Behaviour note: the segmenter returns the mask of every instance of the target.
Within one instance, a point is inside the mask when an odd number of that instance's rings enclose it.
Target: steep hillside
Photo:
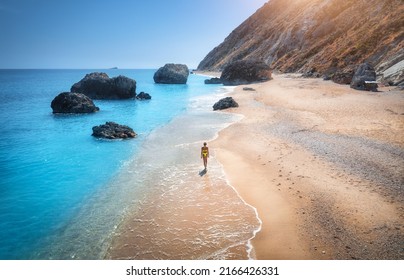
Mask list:
[[[238,27],[217,47],[210,52],[198,66],[198,70],[222,70],[227,63],[237,60],[251,58],[264,60],[274,69],[286,72],[303,72],[313,70],[323,73],[339,69],[346,70],[352,69],[362,62],[367,61],[374,65],[379,74],[386,70],[395,73],[395,84],[404,77],[404,0],[271,0]]]

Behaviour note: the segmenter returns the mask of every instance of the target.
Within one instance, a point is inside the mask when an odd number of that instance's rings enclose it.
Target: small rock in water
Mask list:
[[[133,130],[133,129],[129,127],[124,125],[120,125],[114,122],[107,122],[103,125],[95,126],[92,128],[93,132],[92,136],[101,138],[112,139],[122,139],[133,138],[137,136],[137,135]]]
[[[140,92],[137,96],[136,94],[136,99],[141,100],[147,100],[151,99],[151,98],[150,94],[144,92]]]

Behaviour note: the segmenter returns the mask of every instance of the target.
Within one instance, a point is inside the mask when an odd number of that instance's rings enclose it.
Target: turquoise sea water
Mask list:
[[[55,243],[73,221],[77,222],[78,214],[88,202],[97,200],[97,196],[114,176],[126,165],[128,160],[135,157],[144,140],[155,130],[184,112],[192,99],[213,93],[221,87],[214,85],[204,85],[202,76],[190,75],[187,85],[155,85],[152,79],[155,70],[0,70],[0,255],[0,259],[12,259],[51,258],[44,249],[48,247],[51,242]],[[96,106],[100,107],[100,112],[94,114],[78,115],[53,115],[50,106],[52,99],[61,92],[70,90],[71,85],[83,78],[85,74],[95,71],[106,72],[110,77],[124,75],[137,80],[137,92],[144,91],[152,94],[152,100],[148,101],[126,100],[122,101],[95,101]],[[138,139],[119,141],[98,140],[91,136],[93,126],[105,123],[107,120],[131,126],[138,134]],[[68,258],[60,254],[57,258]]]

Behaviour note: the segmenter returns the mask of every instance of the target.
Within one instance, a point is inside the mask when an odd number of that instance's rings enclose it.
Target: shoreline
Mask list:
[[[218,132],[237,121],[239,117],[234,114],[212,111],[212,104],[229,92],[219,91],[215,94],[199,97],[195,100],[191,100],[189,108],[186,113],[177,117],[168,124],[153,132],[145,143],[140,154],[129,169],[134,170],[142,177],[137,179],[147,191],[143,198],[129,209],[126,216],[113,234],[105,259],[250,259],[253,253],[250,241],[261,226],[255,208],[245,202],[233,186],[229,185],[221,164],[217,162],[214,151],[212,151],[207,172],[200,171],[203,166],[199,156],[200,147],[204,141],[212,141],[218,137]],[[138,175],[132,175],[133,179],[126,180],[127,184],[132,184]],[[156,162],[155,154],[159,154],[160,161]],[[223,204],[223,200],[228,201],[228,204]]]
[[[316,79],[305,79],[290,75],[274,75],[274,80],[265,83],[248,85],[256,90],[252,92],[243,91],[240,85],[231,95],[241,106],[227,111],[244,115],[244,119],[221,131],[218,138],[211,143],[230,183],[247,203],[255,207],[262,222],[262,229],[252,241],[258,259],[403,259],[401,245],[404,227],[402,186],[404,170],[402,155],[404,150],[404,98],[400,92],[389,92],[389,88],[382,88],[382,92],[373,93],[353,90],[346,86]]]
[[[309,259],[403,259],[400,249],[403,238],[404,218],[400,211],[404,209],[402,187],[404,161],[400,156],[404,150],[403,132],[404,98],[401,93],[374,93],[355,91],[348,87],[317,79],[305,79],[292,75],[274,75],[274,79],[265,83],[248,85],[256,91],[243,91],[243,85],[224,95],[232,96],[241,106],[221,112],[210,120],[204,115],[192,124],[185,119],[175,120],[162,129],[168,134],[185,132],[186,142],[177,143],[179,139],[167,140],[172,147],[164,146],[168,153],[156,151],[163,158],[171,158],[175,164],[172,168],[165,162],[159,164],[169,176],[156,184],[145,184],[145,188],[158,187],[140,202],[140,207],[131,209],[114,235],[105,259]],[[202,174],[198,157],[189,161],[203,140],[209,141],[212,156],[209,162],[208,173]],[[242,115],[241,119],[232,121],[218,129],[219,133],[208,136],[204,134],[221,116]],[[222,236],[220,249],[203,242],[212,236]],[[206,110],[196,103],[187,113],[197,115]],[[154,136],[165,140],[151,145],[152,150],[166,141],[160,131]],[[226,218],[222,221],[222,212],[212,213],[212,209],[220,210],[225,205]],[[211,106],[214,99],[209,97],[202,107]],[[245,206],[253,210],[250,214],[239,209]],[[229,243],[230,237],[247,242]],[[148,173],[150,177],[158,177],[160,173]],[[374,125],[376,114],[381,125]],[[357,158],[350,157],[349,153],[356,153]],[[240,224],[247,227],[238,232]],[[168,229],[156,234],[156,229]],[[367,170],[367,163],[375,166]]]

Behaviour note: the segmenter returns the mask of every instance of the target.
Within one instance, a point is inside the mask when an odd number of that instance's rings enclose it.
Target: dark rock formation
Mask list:
[[[225,66],[234,61],[246,59],[254,59],[266,62],[272,69],[284,72],[297,72],[304,73],[314,68],[318,73],[323,74],[329,69],[335,67],[344,71],[351,65],[358,65],[366,60],[373,65],[378,74],[383,73],[387,81],[397,85],[404,76],[404,27],[404,6],[402,0],[370,0],[366,1],[314,0],[297,1],[291,0],[271,0],[240,25],[218,46],[213,49],[199,64],[198,71],[222,71]]]
[[[139,92],[141,93],[137,94],[136,99],[141,100],[147,100],[151,99],[151,98],[150,94],[143,92]]]
[[[105,73],[95,72],[86,75],[82,80],[72,86],[71,89],[72,92],[77,92],[82,93],[93,99],[125,99],[134,98],[136,95],[136,81],[124,76],[120,76],[111,78]]]
[[[221,99],[213,105],[213,110],[221,110],[233,107],[237,107],[239,106],[237,102],[231,97],[228,97]]]
[[[203,82],[206,84],[222,84],[222,82],[220,78],[218,78],[214,77],[214,78],[207,79]]]
[[[331,80],[336,83],[346,85],[351,83],[354,73],[353,71],[349,69],[350,70],[338,70],[333,74],[331,76]]]
[[[66,92],[61,93],[52,100],[51,105],[54,114],[59,113],[92,113],[100,110],[95,106],[92,100],[84,94],[78,93]]]
[[[397,86],[399,90],[404,90],[404,81],[400,83],[397,85]]]
[[[311,69],[303,73],[302,76],[304,78],[320,78],[321,76],[321,74],[316,71],[316,68],[311,68]]]
[[[114,122],[107,122],[103,125],[95,126],[92,128],[93,132],[92,136],[100,138],[113,139],[121,139],[132,138],[136,137],[137,134],[129,127],[124,125],[120,125]]]
[[[368,63],[362,63],[358,68],[353,76],[352,80],[350,84],[350,87],[358,90],[362,90],[377,91],[377,87],[378,87],[376,82],[376,73],[373,67]]]
[[[220,78],[224,85],[236,85],[247,84],[266,81],[271,79],[271,70],[267,64],[261,61],[251,60],[242,60],[233,62],[226,66],[223,71]]]
[[[244,86],[243,91],[257,91],[253,88],[249,87],[245,87]]]
[[[154,78],[155,83],[170,84],[186,84],[189,74],[189,70],[187,66],[183,64],[166,64],[165,66],[158,69],[155,73],[153,78]]]

